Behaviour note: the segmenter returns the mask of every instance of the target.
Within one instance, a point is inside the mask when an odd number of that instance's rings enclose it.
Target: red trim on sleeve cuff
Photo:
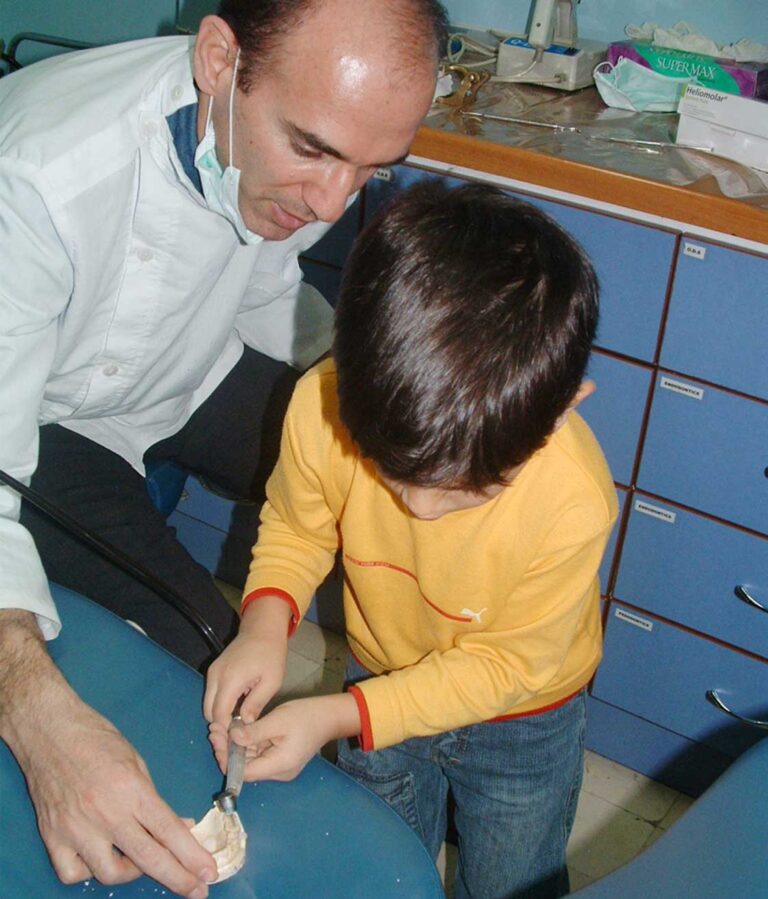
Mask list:
[[[285,591],[275,588],[260,588],[251,592],[242,599],[240,610],[240,616],[242,617],[246,609],[253,601],[266,596],[274,596],[284,601],[290,606],[292,615],[288,630],[288,637],[292,636],[297,627],[301,617],[299,609],[293,597]]]
[[[369,713],[366,701],[362,692],[356,685],[350,685],[348,691],[355,700],[357,704],[361,725],[361,732],[358,739],[362,750],[367,752],[373,749],[373,741],[371,725]]]
[[[518,718],[527,717],[531,717],[554,710],[563,706],[579,695],[583,688],[567,696],[548,705],[524,712],[507,714],[488,719],[488,723],[502,722]]]

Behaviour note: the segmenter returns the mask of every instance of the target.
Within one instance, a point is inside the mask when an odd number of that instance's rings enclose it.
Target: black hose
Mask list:
[[[0,481],[14,490],[23,498],[79,540],[93,549],[103,557],[133,577],[154,592],[173,607],[193,624],[217,655],[223,651],[224,645],[204,618],[180,594],[141,565],[100,537],[91,532],[32,488],[27,486],[0,469]]]

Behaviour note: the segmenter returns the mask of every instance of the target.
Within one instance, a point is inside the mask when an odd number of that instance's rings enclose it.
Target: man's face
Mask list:
[[[405,63],[388,61],[380,41],[361,38],[356,47],[341,22],[334,20],[330,29],[321,9],[294,32],[286,36],[273,61],[257,73],[249,92],[235,91],[233,122],[233,164],[241,170],[239,206],[248,229],[268,239],[284,240],[304,224],[319,220],[333,223],[343,214],[349,196],[360,188],[378,167],[404,159],[417,129],[429,107],[434,92],[434,60]],[[214,97],[213,118],[218,156],[223,167],[229,163],[228,132],[228,92],[225,78]]]

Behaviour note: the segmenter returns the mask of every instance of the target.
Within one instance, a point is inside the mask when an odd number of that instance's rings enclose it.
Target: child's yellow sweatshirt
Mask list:
[[[501,494],[479,506],[427,521],[413,517],[378,478],[374,467],[360,456],[338,418],[335,367],[329,359],[307,373],[296,388],[284,425],[280,459],[272,476],[244,597],[274,592],[290,601],[297,617],[303,615],[341,547],[345,570],[344,605],[347,635],[352,653],[374,676],[355,687],[363,728],[363,748],[383,748],[414,736],[430,735],[503,716],[543,711],[578,692],[590,679],[601,657],[598,566],[618,510],[615,490],[604,456],[586,423],[574,412]]]

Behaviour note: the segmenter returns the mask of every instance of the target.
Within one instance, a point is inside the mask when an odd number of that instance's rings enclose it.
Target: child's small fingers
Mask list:
[[[243,701],[241,709],[241,718],[246,725],[250,725],[258,719],[268,698],[262,695],[261,684],[256,684],[249,692]]]
[[[238,687],[230,684],[223,686],[217,690],[212,706],[211,721],[228,725],[235,707],[243,691]]]
[[[273,744],[270,740],[263,740],[251,745],[247,751],[247,757],[248,761],[261,757],[267,750],[271,748]]]

